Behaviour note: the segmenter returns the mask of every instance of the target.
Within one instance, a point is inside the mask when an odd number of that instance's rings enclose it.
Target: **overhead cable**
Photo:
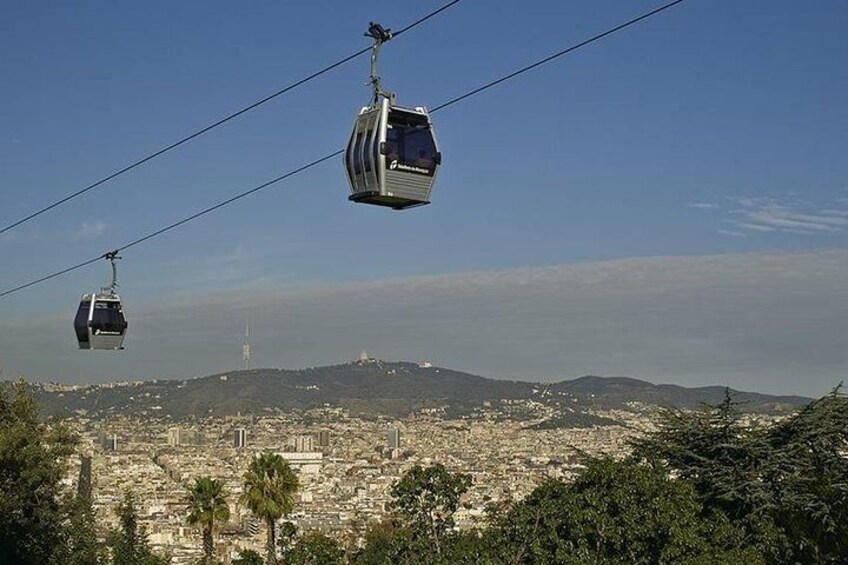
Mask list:
[[[94,189],[200,136],[238,117],[243,115],[284,94],[370,51],[370,46],[351,54],[293,83],[198,130],[165,147],[158,150],[52,203],[0,229],[0,235]],[[396,37],[423,23],[460,2],[462,0],[452,0],[394,33],[392,37]]]
[[[526,72],[550,62],[556,59],[624,29],[682,3],[685,0],[676,0],[651,11],[569,47],[502,77],[492,81],[462,95],[456,97],[431,109],[432,113],[450,106],[495,86],[510,80]]]
[[[676,0],[613,28],[522,68],[518,70],[454,98],[433,108],[432,113],[448,107],[506,81],[534,68],[554,60],[589,44],[657,14],[685,1]],[[119,252],[147,241],[261,190],[316,166],[342,154],[344,148],[324,156],[255,187],[200,211],[185,218],[137,239],[114,250]],[[23,289],[89,265],[105,257],[103,255],[0,293],[1,298]]]

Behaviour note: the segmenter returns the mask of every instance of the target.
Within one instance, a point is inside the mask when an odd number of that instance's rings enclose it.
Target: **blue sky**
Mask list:
[[[394,359],[432,358],[434,362],[495,376],[550,380],[589,373],[622,374],[683,384],[744,383],[749,389],[820,394],[844,376],[847,357],[832,335],[848,330],[839,301],[846,274],[831,263],[848,245],[848,107],[848,7],[842,1],[750,3],[690,0],[661,15],[433,116],[445,158],[431,206],[402,213],[351,204],[340,162],[321,166],[126,253],[120,275],[128,311],[171,337],[143,335],[144,321],[131,326],[127,353],[91,355],[75,351],[70,321],[80,294],[106,281],[105,262],[0,300],[0,367],[39,380],[95,381],[156,376],[183,377],[238,366],[244,317],[277,312],[255,325],[255,356],[260,365],[293,367],[345,360],[364,348]],[[394,1],[144,3],[9,4],[0,27],[0,222],[4,225],[363,46],[369,19],[398,29],[442,3]],[[0,238],[3,290],[101,253],[343,146],[357,108],[368,100],[367,59],[363,57]],[[437,104],[657,6],[643,1],[465,1],[386,46],[380,63],[384,82],[407,105]],[[540,303],[519,300],[506,321],[497,313],[529,284],[545,284],[537,269],[582,269],[579,279],[624,263],[623,273],[643,273],[598,308],[544,315],[552,348],[537,348],[536,322],[558,295],[533,291]],[[356,299],[372,307],[349,312],[347,289],[425,281],[436,286],[467,285],[472,273],[495,273],[516,286],[456,304],[449,299],[409,306],[421,297],[370,294]],[[678,295],[643,272],[653,264],[660,282],[699,257],[730,275]],[[311,321],[306,303],[328,288],[346,318]],[[743,359],[723,347],[719,327],[757,337]],[[772,263],[809,270],[818,276],[769,284]],[[151,316],[165,304],[181,328],[161,327]],[[714,320],[699,301],[707,294],[717,308],[740,316]],[[692,340],[668,363],[666,349],[671,335]],[[674,333],[649,313],[673,305]],[[301,304],[296,324],[270,296]],[[767,312],[796,323],[795,332],[771,328]],[[575,326],[594,328],[582,342],[570,333]],[[634,308],[598,309],[619,298]],[[190,332],[199,326],[212,333],[199,342]],[[563,304],[583,300],[563,287]],[[445,327],[466,329],[445,343]],[[761,280],[760,296],[746,285]]]

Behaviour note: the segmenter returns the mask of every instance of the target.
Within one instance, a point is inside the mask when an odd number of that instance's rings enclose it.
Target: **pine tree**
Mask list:
[[[729,394],[722,404],[694,412],[670,410],[662,414],[657,431],[634,442],[636,453],[691,483],[707,510],[718,510],[739,525],[773,563],[842,563],[848,552],[848,401],[838,386],[830,395],[813,402],[796,414],[770,426],[759,424],[745,426]]]
[[[14,385],[0,384],[0,556],[8,563],[42,565],[62,562],[66,549],[66,530],[64,526],[67,508],[62,505],[60,482],[64,472],[63,463],[73,451],[74,439],[62,426],[56,424],[48,426],[39,421],[37,405],[27,385],[22,380]]]
[[[139,524],[135,495],[128,491],[115,510],[119,520],[119,527],[111,532],[108,542],[112,552],[112,565],[166,565],[171,561],[166,557],[155,555],[150,549],[146,531],[143,525]]]
[[[69,502],[68,549],[68,556],[64,561],[69,565],[100,565],[106,563],[105,548],[98,542],[96,532],[95,513],[90,500],[80,496],[76,496]]]

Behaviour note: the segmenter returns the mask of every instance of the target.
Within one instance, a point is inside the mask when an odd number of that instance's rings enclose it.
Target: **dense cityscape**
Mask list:
[[[414,465],[444,464],[450,470],[471,474],[473,482],[455,519],[460,528],[473,528],[482,522],[487,504],[521,499],[547,478],[569,478],[580,465],[580,453],[620,457],[627,452],[627,439],[651,427],[649,412],[610,411],[598,414],[619,420],[623,425],[567,429],[533,430],[529,422],[504,419],[498,411],[482,409],[474,419],[448,420],[426,413],[399,420],[385,418],[366,420],[350,416],[344,409],[329,408],[282,416],[237,416],[180,423],[164,419],[144,421],[118,418],[98,422],[81,417],[73,420],[73,427],[81,436],[80,454],[69,467],[68,484],[78,484],[83,457],[92,489],[92,500],[104,532],[118,522],[113,510],[126,490],[133,490],[143,502],[140,514],[149,531],[153,547],[171,553],[174,564],[189,563],[200,556],[199,532],[186,524],[186,491],[193,479],[207,474],[224,482],[231,505],[230,521],[217,533],[216,552],[226,562],[244,549],[263,550],[265,531],[251,514],[237,503],[246,469],[256,454],[269,451],[281,454],[297,473],[300,484],[293,513],[288,519],[304,531],[317,530],[342,539],[362,533],[369,524],[381,521],[386,515],[389,487]]]
[[[487,379],[421,364],[383,362],[363,355],[358,361],[300,372],[239,371],[170,384],[170,391],[214,391],[237,384],[263,395],[267,382],[347,382],[360,391],[364,382],[396,383],[423,379],[443,405],[417,398],[422,407],[403,416],[372,412],[383,402],[355,403],[361,410],[332,405],[279,409],[267,406],[258,412],[178,417],[149,404],[148,390],[160,390],[158,383],[134,382],[83,385],[4,383],[0,387],[0,471],[4,492],[0,542],[14,563],[58,563],[74,565],[451,564],[552,563],[562,551],[564,563],[591,563],[606,554],[615,558],[609,562],[762,564],[800,562],[841,563],[845,534],[840,477],[848,476],[848,400],[838,387],[820,400],[740,393],[725,388],[720,402],[682,409],[636,400],[663,394],[685,399],[714,398],[714,388],[684,389],[619,378],[583,378],[548,386],[526,383],[517,390],[526,397],[485,399],[476,405],[442,394],[443,373],[460,396],[470,382],[485,390]],[[37,405],[57,411],[57,401],[66,400],[77,408],[44,420]],[[656,550],[681,559],[644,559]],[[817,507],[833,518],[819,520]],[[106,410],[93,410],[103,400]],[[169,401],[164,393],[153,401]]]

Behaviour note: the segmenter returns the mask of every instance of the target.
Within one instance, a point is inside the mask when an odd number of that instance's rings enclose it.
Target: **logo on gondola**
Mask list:
[[[398,160],[392,160],[389,165],[389,170],[394,170],[410,172],[427,175],[431,175],[431,170],[417,166],[413,166],[399,163]]]

